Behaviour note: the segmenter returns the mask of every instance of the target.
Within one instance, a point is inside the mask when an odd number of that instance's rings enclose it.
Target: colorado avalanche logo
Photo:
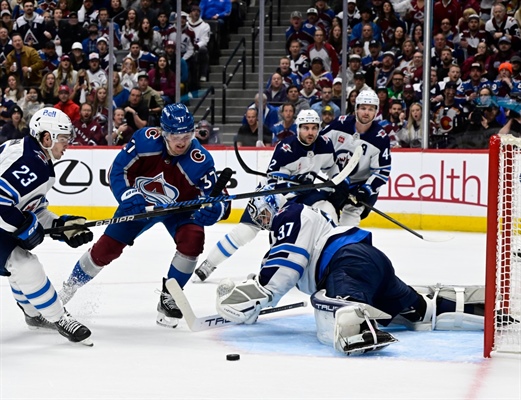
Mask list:
[[[152,178],[148,177],[138,177],[135,181],[135,186],[144,196],[147,202],[157,205],[162,204],[169,203],[176,200],[179,195],[179,190],[165,181],[163,171],[161,173]]]
[[[193,161],[197,163],[201,163],[205,161],[206,157],[206,155],[202,153],[199,149],[195,149],[191,151],[190,156]]]

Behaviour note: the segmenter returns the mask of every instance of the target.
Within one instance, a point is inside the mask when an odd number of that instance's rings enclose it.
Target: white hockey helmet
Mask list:
[[[379,99],[376,93],[372,90],[362,90],[358,95],[356,98],[355,103],[355,109],[357,109],[359,105],[374,105],[376,108],[376,113],[378,113],[379,107]]]
[[[50,107],[45,107],[34,114],[31,119],[29,125],[31,136],[35,137],[40,142],[40,134],[43,132],[49,132],[54,145],[57,140],[58,135],[73,135],[71,119],[63,111]]]
[[[269,230],[271,226],[274,217],[286,202],[286,198],[281,194],[271,194],[264,196],[259,192],[259,196],[251,198],[247,205],[247,209],[253,221],[254,222],[263,229]],[[257,191],[261,192],[275,189],[272,185],[267,185],[262,187]],[[266,222],[263,217],[268,217],[266,211],[269,211],[270,215]]]
[[[311,109],[307,109],[305,110],[301,110],[297,116],[296,121],[297,129],[299,129],[300,125],[307,124],[316,124],[320,125],[321,121],[320,117],[316,111]]]

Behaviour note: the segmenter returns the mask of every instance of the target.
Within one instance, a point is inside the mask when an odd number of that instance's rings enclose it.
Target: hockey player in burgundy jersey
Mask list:
[[[138,130],[117,156],[110,170],[110,183],[111,189],[119,204],[114,216],[118,217],[146,212],[145,206],[188,200],[209,195],[216,181],[216,173],[212,156],[194,138],[194,123],[193,116],[183,104],[176,103],[166,106],[162,111],[160,128],[146,127]],[[174,240],[177,247],[167,273],[168,278],[175,278],[182,287],[186,284],[194,270],[199,254],[203,251],[204,239],[204,226],[212,225],[229,214],[229,204],[222,202],[209,205],[194,212],[179,213],[158,217],[127,222],[108,226],[101,238],[78,261],[59,294],[64,304],[70,300],[78,288],[90,281],[107,265],[120,256],[125,247],[132,244],[137,237],[157,223],[163,223]],[[182,314],[165,288],[163,278],[163,288],[158,306],[158,325],[175,328]]]

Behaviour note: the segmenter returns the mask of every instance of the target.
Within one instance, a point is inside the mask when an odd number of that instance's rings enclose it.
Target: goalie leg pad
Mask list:
[[[261,285],[256,278],[255,278],[236,284],[228,278],[221,281],[217,289],[217,294],[216,307],[219,314],[226,319],[238,323],[253,324],[257,319],[261,309],[271,305],[273,298],[272,293]]]

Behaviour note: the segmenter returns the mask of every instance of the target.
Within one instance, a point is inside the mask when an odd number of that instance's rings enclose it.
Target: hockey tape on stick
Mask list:
[[[82,225],[77,225],[77,224],[53,228],[45,229],[45,234],[57,233],[75,229],[81,229],[86,227],[101,226],[126,222],[165,215],[172,213],[172,211],[168,212],[166,209],[161,212],[150,212],[102,220],[89,221]],[[223,191],[234,172],[231,168],[226,167],[220,174],[211,192],[211,197],[219,196],[222,191]],[[173,212],[185,212],[193,210],[196,210],[206,203],[201,203],[185,207],[181,210]]]
[[[190,330],[194,332],[198,332],[222,327],[228,325],[235,325],[235,323],[227,320],[217,314],[204,317],[197,317],[194,312],[183,291],[176,280],[172,278],[167,280],[166,287],[174,299],[177,305],[183,314],[183,316]],[[282,306],[279,307],[267,308],[260,311],[260,315],[268,314],[307,306],[307,302],[303,301],[304,302],[295,303]]]

